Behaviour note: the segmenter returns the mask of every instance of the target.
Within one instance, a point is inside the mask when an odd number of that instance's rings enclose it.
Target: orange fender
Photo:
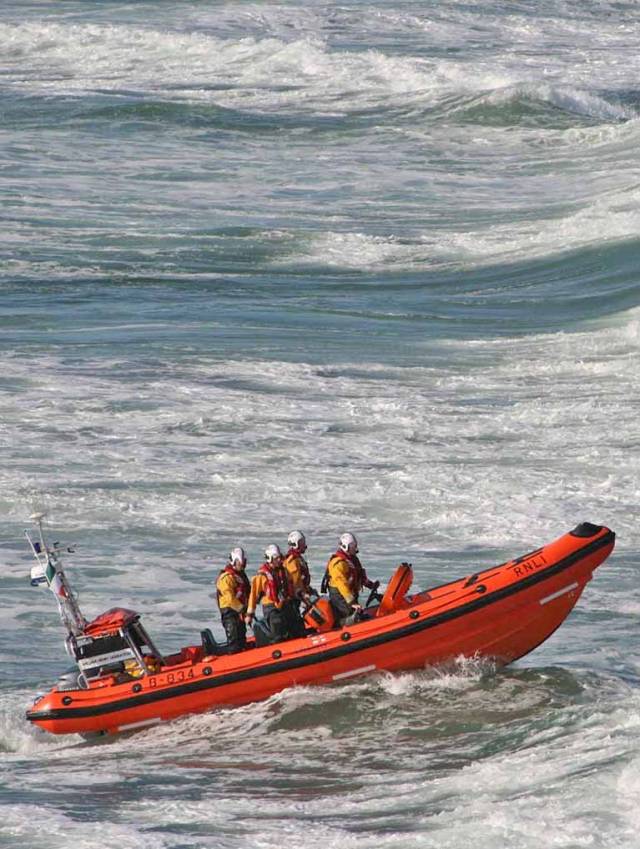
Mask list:
[[[376,616],[382,616],[401,609],[408,606],[405,597],[410,588],[413,581],[413,569],[411,564],[403,563],[398,566],[389,583],[379,606]]]

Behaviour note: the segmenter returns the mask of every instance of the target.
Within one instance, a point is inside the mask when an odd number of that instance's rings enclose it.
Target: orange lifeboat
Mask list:
[[[379,670],[392,671],[419,669],[464,655],[490,658],[502,666],[534,650],[558,628],[577,602],[593,572],[612,552],[616,535],[606,527],[584,523],[553,542],[503,564],[479,571],[456,581],[408,596],[413,572],[408,564],[399,566],[380,603],[368,607],[363,621],[341,628],[326,628],[330,608],[323,604],[318,611],[323,623],[307,617],[307,636],[234,654],[224,654],[205,631],[202,645],[189,646],[168,657],[161,656],[142,627],[136,612],[115,608],[87,625],[83,636],[77,639],[80,675],[66,679],[33,704],[26,719],[52,733],[114,733],[153,725],[185,714],[206,711],[224,705],[238,705],[264,699],[285,688],[296,685],[329,684]],[[135,676],[125,667],[138,666]]]

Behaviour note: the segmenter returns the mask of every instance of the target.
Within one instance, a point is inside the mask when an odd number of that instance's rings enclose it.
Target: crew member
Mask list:
[[[328,588],[330,601],[336,615],[336,619],[341,625],[352,624],[362,616],[363,609],[359,602],[359,595],[363,586],[372,589],[377,589],[379,582],[370,581],[357,555],[358,549],[357,540],[352,533],[346,532],[340,537],[338,550],[329,558],[322,589]]]
[[[246,648],[246,626],[243,618],[246,613],[250,590],[250,584],[245,572],[247,560],[243,547],[236,547],[230,551],[227,565],[220,571],[216,584],[217,598],[223,625],[227,636],[228,652],[233,654]]]
[[[260,567],[256,575],[252,578],[247,611],[245,617],[246,624],[250,626],[255,617],[255,611],[258,604],[262,603],[263,617],[270,633],[271,642],[277,642],[287,639],[289,635],[287,619],[284,609],[287,602],[293,598],[293,592],[288,573],[283,564],[283,557],[280,548],[274,544],[270,544],[265,550],[265,561]]]
[[[307,549],[305,537],[301,531],[291,531],[288,536],[287,542],[289,547],[284,560],[284,565],[288,573],[294,597],[286,603],[284,609],[290,637],[300,637],[306,634],[304,621],[300,612],[300,603],[307,601],[317,594],[311,586],[310,572],[304,554]]]

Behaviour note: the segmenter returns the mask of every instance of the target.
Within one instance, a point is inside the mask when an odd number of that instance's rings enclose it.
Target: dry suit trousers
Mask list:
[[[285,618],[287,631],[290,638],[302,637],[306,635],[305,625],[301,615],[299,601],[296,599],[292,599],[284,603],[282,610]]]
[[[329,587],[329,599],[337,621],[340,625],[347,624],[353,624],[357,619],[357,614],[349,603],[344,598],[340,592],[335,587]]]
[[[270,642],[274,643],[282,641],[287,639],[289,635],[287,617],[284,608],[278,608],[271,604],[267,605],[263,604],[262,608],[263,612],[263,617],[269,633]]]
[[[227,638],[228,652],[233,653],[241,651],[246,647],[246,626],[240,613],[237,612],[231,608],[222,608],[221,613],[222,622]]]

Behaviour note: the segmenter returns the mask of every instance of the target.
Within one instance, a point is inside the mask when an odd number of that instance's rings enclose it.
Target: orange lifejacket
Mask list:
[[[293,597],[293,592],[287,570],[282,566],[275,569],[270,564],[265,562],[258,568],[258,574],[262,574],[266,579],[266,591],[263,595],[267,597],[269,603],[279,606],[284,602]]]
[[[249,580],[244,572],[238,572],[232,565],[228,564],[219,573],[219,578],[224,574],[231,574],[235,580],[236,587],[235,596],[242,605],[243,608],[246,608],[248,602],[250,590],[250,584]],[[217,596],[218,606],[220,606],[220,591],[217,589]]]

